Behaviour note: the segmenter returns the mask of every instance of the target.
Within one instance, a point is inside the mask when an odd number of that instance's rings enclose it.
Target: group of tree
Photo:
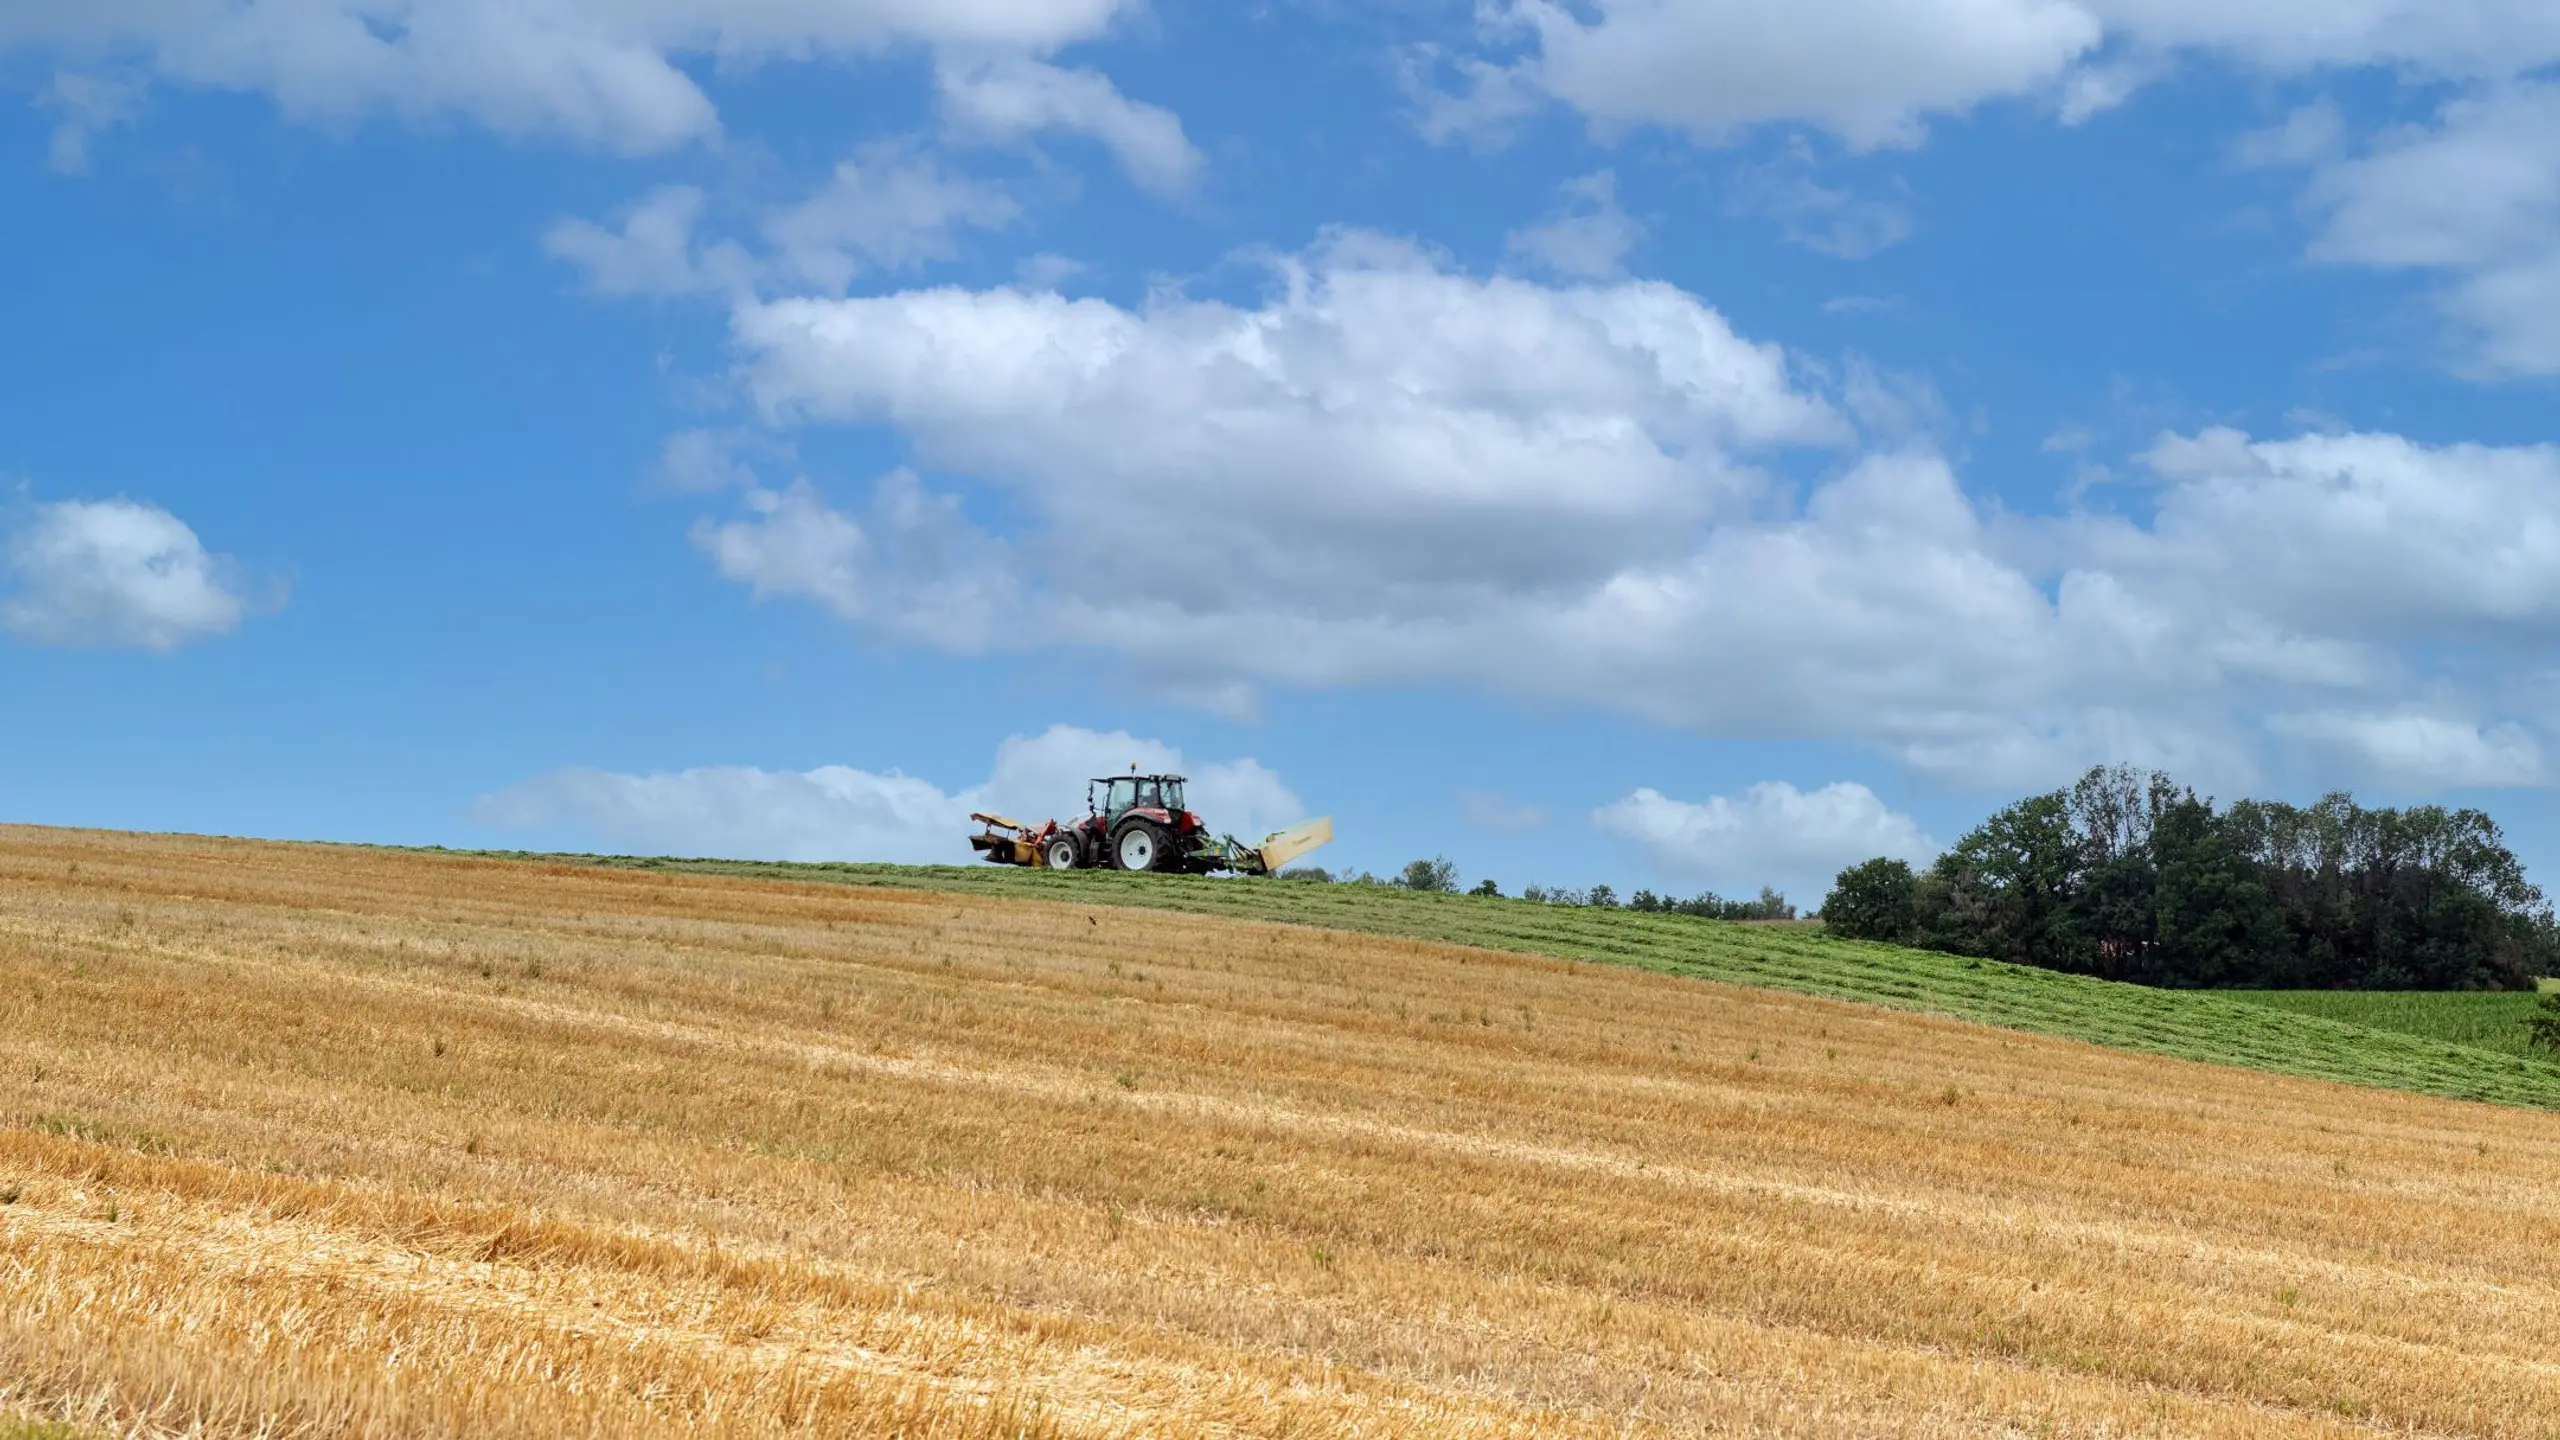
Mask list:
[[[1764,886],[1757,898],[1745,900],[1726,899],[1710,891],[1685,899],[1641,889],[1622,902],[1613,887],[1599,883],[1586,889],[1529,884],[1519,898],[1535,903],[1588,908],[1621,908],[1644,913],[1676,914],[1723,920],[1794,920],[1798,910],[1778,891]],[[1364,871],[1337,875],[1319,866],[1301,866],[1284,871],[1281,878],[1331,883],[1365,884],[1439,893],[1459,893],[1462,883],[1456,865],[1443,855],[1411,861],[1394,877],[1380,877]],[[1487,877],[1464,891],[1471,896],[1499,898],[1503,893],[1497,882]]]
[[[2185,987],[2474,990],[2532,988],[2536,976],[2560,973],[2560,927],[2488,815],[2470,808],[2367,809],[2342,792],[2307,807],[2245,799],[2222,809],[2161,773],[2120,766],[2093,769],[2071,788],[2024,799],[1992,816],[1924,871],[1885,857],[1843,870],[1821,910],[1831,932],[2154,985]]]
[[[1713,919],[1741,921],[1777,921],[1798,919],[1797,909],[1780,891],[1764,886],[1756,898],[1745,900],[1724,898],[1711,891],[1685,899],[1638,890],[1626,901],[1626,908],[1643,913],[1677,914]]]

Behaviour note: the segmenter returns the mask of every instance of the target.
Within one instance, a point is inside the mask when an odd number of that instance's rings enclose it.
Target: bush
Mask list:
[[[2543,996],[2526,1022],[2531,1044],[2538,1048],[2560,1053],[2560,991]]]
[[[1469,893],[1474,896],[1493,898],[1499,898],[1502,893],[1497,883],[1491,878],[1481,879]]]

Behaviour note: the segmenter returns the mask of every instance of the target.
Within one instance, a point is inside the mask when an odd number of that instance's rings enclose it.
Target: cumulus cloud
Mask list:
[[[248,611],[248,603],[229,583],[230,562],[207,551],[194,531],[177,517],[154,505],[120,499],[94,502],[68,501],[39,505],[26,521],[0,539],[0,628],[25,640],[50,645],[171,651],[193,640],[232,632]]]
[[[1593,813],[1592,822],[1604,832],[1635,844],[1666,874],[1729,894],[1748,894],[1767,883],[1804,902],[1817,903],[1839,869],[1881,855],[1926,865],[1942,848],[1909,816],[1893,811],[1866,786],[1844,781],[1805,792],[1786,782],[1767,782],[1698,803],[1675,800],[1647,787]]]
[[[2328,634],[2357,647],[2335,653],[2344,675],[2381,659],[2357,654],[2395,642],[2505,638],[2528,645],[2560,626],[2560,447],[2425,446],[2390,434],[2313,435],[2282,442],[2255,441],[2232,429],[2163,438],[2144,459],[2167,484],[2148,528],[2117,521],[2082,525],[2070,538],[2079,563],[2092,572],[2142,575],[2153,592],[2191,592],[2300,636]],[[2319,670],[2332,662],[2300,657]]]
[[[1052,129],[1087,136],[1109,148],[1134,183],[1163,194],[1189,189],[1203,167],[1203,159],[1187,138],[1179,118],[1162,107],[1126,99],[1106,76],[1089,69],[1068,69],[1015,53],[973,59],[945,58],[937,70],[944,119],[957,138],[1004,145]]]
[[[1081,814],[1087,778],[1126,771],[1129,766],[1190,775],[1189,802],[1208,824],[1252,839],[1304,817],[1301,803],[1275,773],[1251,759],[1188,766],[1180,751],[1161,742],[1059,724],[1036,736],[1013,736],[998,747],[988,779],[954,792],[895,770],[876,772],[837,765],[796,772],[720,766],[646,775],[573,768],[543,775],[481,799],[474,820],[495,829],[566,837],[563,843],[596,844],[627,852],[786,860],[966,863],[971,811],[994,811],[1027,820]]]
[[[2323,224],[2311,250],[2313,258],[2334,263],[2433,272],[2448,280],[2438,300],[2457,334],[2461,359],[2491,371],[2541,375],[2560,373],[2560,83],[2524,82],[2450,100],[2431,124],[2390,132],[2361,155],[2330,160],[2314,172],[2310,199]]]
[[[32,47],[78,61],[113,59],[170,84],[266,94],[294,118],[341,122],[381,114],[418,118],[462,116],[504,133],[556,135],[623,153],[654,153],[718,134],[718,113],[682,63],[703,58],[733,68],[773,59],[837,58],[877,52],[903,44],[1041,53],[1102,34],[1125,9],[1125,0],[548,0],[303,0],[299,3],[238,4],[230,0],[82,0],[78,3],[0,7],[0,51]]]
[[[1510,0],[1487,7],[1488,53],[1456,61],[1461,87],[1425,109],[1436,130],[1509,121],[1540,95],[1569,105],[1602,127],[1654,124],[1716,144],[1761,123],[1798,123],[1826,130],[1858,149],[1915,143],[1931,117],[1960,115],[1988,101],[2031,96],[2073,123],[2118,103],[2188,53],[2203,54],[2282,76],[2330,66],[2389,65],[2436,77],[2514,77],[2560,59],[2560,12],[2538,0],[1894,0],[1601,0],[1574,6],[1551,0]]]
[[[2451,787],[2511,786],[2543,783],[2548,775],[2539,740],[2514,722],[2485,726],[2470,718],[2405,711],[2282,715],[2271,718],[2270,729],[2313,748],[2328,750],[2354,771],[2400,787],[2423,790]]]
[[[2560,636],[2560,451],[2429,445],[2380,434],[2264,441],[2221,429],[2161,441],[2139,514],[2024,519],[1975,502],[1948,461],[1922,441],[1841,457],[1847,426],[1781,350],[1745,339],[1700,299],[1660,283],[1556,284],[1462,274],[1408,246],[1347,234],[1280,263],[1271,293],[1253,307],[1162,294],[1138,309],[1001,288],[741,304],[733,320],[743,380],[774,424],[879,424],[902,434],[935,484],[906,475],[871,509],[780,491],[697,533],[724,572],[770,596],[801,596],[876,631],[965,650],[1059,646],[1115,653],[1164,689],[1247,711],[1258,687],[1449,685],[1546,702],[1601,705],[1709,735],[1823,735],[1872,745],[1923,771],[1978,785],[2042,784],[2096,759],[2156,764],[2232,789],[2251,782],[2279,715],[2382,714],[2426,684],[2453,683],[2486,735],[2542,724],[2515,661]],[[1827,470],[1800,490],[1770,471],[1791,451]],[[2425,769],[2406,745],[2369,747],[2379,762]]]

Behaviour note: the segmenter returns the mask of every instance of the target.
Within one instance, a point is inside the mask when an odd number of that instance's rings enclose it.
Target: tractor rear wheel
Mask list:
[[[1121,870],[1142,872],[1167,867],[1172,861],[1172,848],[1160,828],[1150,822],[1139,821],[1126,826],[1114,840],[1114,858]]]
[[[1079,868],[1079,847],[1072,836],[1061,835],[1051,840],[1046,848],[1046,861],[1048,868],[1062,870]]]

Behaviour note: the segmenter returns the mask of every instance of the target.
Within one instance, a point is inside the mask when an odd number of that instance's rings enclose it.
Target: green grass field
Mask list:
[[[820,865],[575,856],[523,856],[514,858],[821,883],[930,889],[1209,914],[1421,939],[1636,967],[1666,973],[1863,1002],[2189,1059],[2458,1098],[2560,1109],[2560,1065],[2525,1055],[2517,1044],[2471,1042],[2505,1034],[2492,1022],[2448,1035],[2443,1022],[2391,1024],[2385,1006],[2364,1014],[2331,1013],[2259,993],[2157,990],[2001,963],[1833,938],[1816,926],[1752,924],[1418,892],[1380,886],[943,866]]]
[[[2525,1023],[2541,999],[2534,993],[2370,992],[2308,991],[2231,991],[2230,998],[2398,1033],[2430,1037],[2527,1058],[2559,1059],[2532,1047]]]

